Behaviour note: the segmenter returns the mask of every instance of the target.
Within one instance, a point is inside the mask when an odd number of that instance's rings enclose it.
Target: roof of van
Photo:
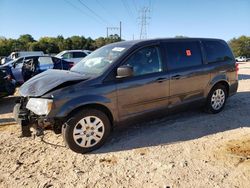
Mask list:
[[[150,39],[136,40],[124,41],[113,43],[111,44],[118,45],[116,44],[125,45],[132,46],[137,44],[141,44],[151,42],[169,41],[181,41],[198,40],[218,40],[223,41],[225,40],[214,38],[191,38],[185,37],[187,38],[162,38]]]

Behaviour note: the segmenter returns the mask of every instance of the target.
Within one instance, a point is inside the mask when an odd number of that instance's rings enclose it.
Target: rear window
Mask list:
[[[203,41],[204,46],[206,53],[206,57],[207,63],[213,63],[227,61],[229,60],[230,61],[234,59],[233,56],[233,55],[230,49],[226,43],[222,41]]]
[[[168,63],[168,69],[171,70],[179,69],[184,68],[201,65],[202,64],[202,60],[200,47],[199,43],[194,41],[195,42],[190,41],[186,42],[180,42],[182,41],[178,42],[169,42],[165,43],[167,57]]]

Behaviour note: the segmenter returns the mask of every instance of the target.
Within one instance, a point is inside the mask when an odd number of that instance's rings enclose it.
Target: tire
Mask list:
[[[85,109],[68,118],[70,119],[67,123],[63,125],[62,130],[63,138],[66,146],[68,147],[73,151],[77,153],[82,153],[82,154],[90,152],[99,148],[103,145],[110,133],[111,127],[110,121],[106,114],[101,111],[94,109]]]
[[[219,85],[215,85],[211,90],[208,95],[206,104],[205,108],[206,112],[213,114],[220,113],[218,112],[222,111],[225,105],[228,95],[227,90],[225,86],[221,84],[217,84]]]

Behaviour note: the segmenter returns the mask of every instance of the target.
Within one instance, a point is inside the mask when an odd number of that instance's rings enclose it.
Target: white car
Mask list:
[[[248,59],[244,56],[240,56],[235,58],[237,62],[246,62],[247,60]]]
[[[80,61],[85,57],[91,53],[91,51],[87,50],[67,50],[63,51],[57,54],[55,57],[63,59],[67,61],[74,62],[74,64],[78,63]]]

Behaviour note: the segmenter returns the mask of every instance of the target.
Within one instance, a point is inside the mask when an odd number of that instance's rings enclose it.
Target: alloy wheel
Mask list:
[[[95,116],[87,116],[83,118],[75,125],[73,132],[73,138],[76,144],[80,146],[81,147],[87,148],[92,147],[98,143],[99,143],[102,138],[104,134],[105,129],[104,124],[101,119]]]
[[[211,105],[214,110],[218,110],[223,107],[223,106],[225,102],[225,92],[221,89],[219,88],[215,90],[212,96],[211,101]]]

